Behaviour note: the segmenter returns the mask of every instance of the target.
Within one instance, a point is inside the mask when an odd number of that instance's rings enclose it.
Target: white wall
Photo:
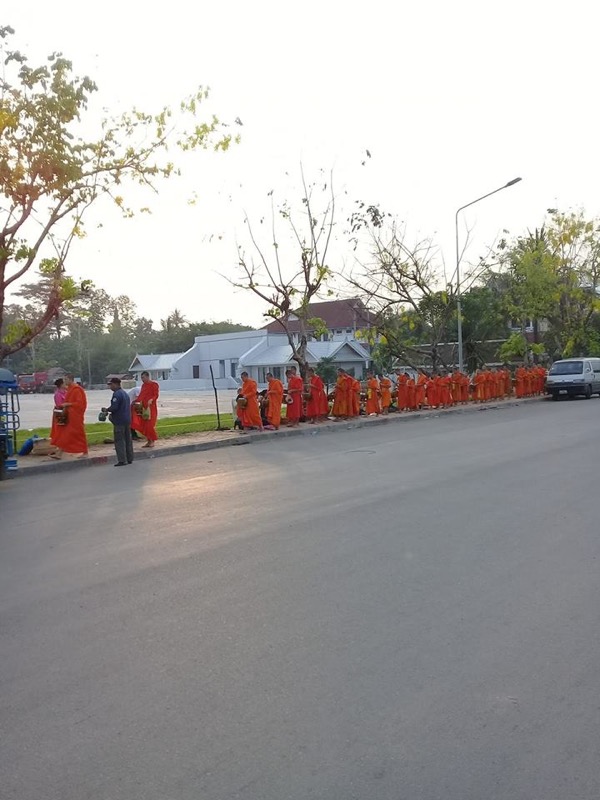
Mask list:
[[[236,368],[240,356],[262,341],[266,339],[267,333],[263,330],[213,335],[196,337],[194,345],[175,362],[171,375],[171,382],[194,380],[193,381],[207,380],[210,385],[210,365],[212,365],[215,379],[230,379],[232,375],[232,362]],[[194,379],[194,366],[199,368],[199,377]]]
[[[204,391],[213,389],[210,379],[190,379],[178,380],[171,379],[169,380],[158,381],[161,390],[173,390],[188,391],[193,390]],[[234,378],[219,379],[215,378],[215,384],[217,389],[236,389],[239,384]]]

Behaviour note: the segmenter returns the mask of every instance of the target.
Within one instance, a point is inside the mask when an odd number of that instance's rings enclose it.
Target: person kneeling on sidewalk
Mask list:
[[[133,463],[134,455],[131,432],[131,413],[129,396],[121,387],[121,379],[113,378],[108,384],[113,393],[110,406],[106,408],[102,408],[102,412],[110,414],[110,420],[114,428],[114,443],[117,459],[115,466],[121,466]]]

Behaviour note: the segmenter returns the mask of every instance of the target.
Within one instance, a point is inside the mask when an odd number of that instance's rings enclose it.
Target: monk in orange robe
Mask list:
[[[452,403],[451,386],[451,379],[449,375],[445,374],[440,376],[438,380],[440,389],[440,405],[445,408],[450,407]]]
[[[469,395],[470,379],[468,375],[463,372],[459,372],[460,378],[460,400],[461,404],[466,404],[469,400]]]
[[[378,415],[381,413],[380,392],[380,382],[374,374],[373,372],[367,372],[367,388],[366,413],[368,415]]]
[[[397,370],[397,377],[396,390],[397,396],[396,405],[398,411],[403,411],[407,409],[408,405],[408,392],[407,385],[408,375]]]
[[[434,409],[440,406],[440,398],[439,385],[437,377],[438,376],[432,375],[427,384],[427,403],[429,408]]]
[[[458,404],[461,399],[461,374],[456,368],[451,375],[451,391],[452,401],[454,405]]]
[[[411,377],[407,377],[407,407],[408,411],[416,411],[416,385],[414,379]]]
[[[539,381],[538,386],[538,392],[541,396],[545,391],[545,386],[547,374],[546,370],[541,364],[538,368],[538,377]]]
[[[360,383],[357,390],[355,377],[347,373],[346,377],[348,404],[348,416],[351,417],[358,416],[360,408]]]
[[[310,392],[310,397],[306,402],[306,417],[312,425],[320,418],[328,413],[325,409],[326,399],[323,381],[313,368],[309,368],[307,372],[307,378],[309,382]]]
[[[156,381],[152,381],[148,372],[143,372],[141,375],[142,384],[140,392],[133,405],[131,426],[133,430],[140,432],[146,439],[146,443],[142,447],[147,448],[154,447],[154,444],[158,437],[156,430],[156,425],[158,412],[157,403],[159,395],[159,385]],[[139,407],[139,412],[135,409]],[[149,415],[147,419],[143,418]]]
[[[415,391],[416,395],[415,399],[417,408],[420,409],[424,406],[426,397],[427,377],[423,371],[419,370],[416,381],[416,389]]]
[[[499,399],[504,399],[504,395],[505,383],[504,373],[502,369],[494,370],[496,383],[496,397]]]
[[[278,430],[281,423],[281,409],[283,401],[283,396],[284,392],[283,385],[280,380],[275,378],[272,373],[268,372],[266,376],[268,384],[267,395],[268,404],[266,416],[270,426]]]
[[[379,379],[379,383],[381,395],[381,410],[383,414],[388,414],[392,401],[392,381],[387,377],[380,375]]]
[[[251,429],[263,430],[263,425],[258,398],[258,390],[256,381],[250,378],[247,372],[242,372],[240,376],[242,380],[242,385],[239,390],[239,395],[245,402],[238,405],[238,412],[242,426],[244,430]]]
[[[490,371],[490,387],[491,399],[497,400],[501,395],[499,384],[499,379],[497,370],[493,367]]]
[[[84,417],[87,406],[87,399],[86,394],[82,387],[77,384],[72,373],[64,376],[66,391],[61,407],[67,414],[66,425],[56,425],[54,433],[51,438],[51,442],[57,449],[51,457],[57,459],[61,458],[63,452],[87,455],[88,449],[85,432]]]
[[[304,384],[302,379],[297,373],[296,367],[291,367],[286,370],[287,384],[287,395],[292,402],[286,404],[286,418],[288,426],[293,427],[299,426],[300,420],[303,414],[303,400]]]
[[[323,421],[327,418],[329,414],[329,402],[327,390],[321,377],[315,373],[315,377],[320,378],[319,399],[319,410],[318,415]]]
[[[511,397],[513,394],[513,384],[512,375],[509,369],[505,367],[504,370],[504,377],[505,383],[504,392],[507,397]]]
[[[484,400],[488,402],[491,398],[491,372],[487,369],[482,370],[483,380]]]
[[[484,371],[477,369],[474,377],[475,393],[475,401],[479,403],[485,402],[486,396],[485,386],[486,384],[486,377]]]
[[[516,398],[523,398],[525,395],[525,376],[526,372],[525,367],[521,366],[516,369],[515,375],[515,380]]]
[[[334,399],[332,411],[332,415],[337,418],[346,418],[349,414],[349,383],[348,379],[353,380],[340,367],[337,371],[336,385],[334,391]]]

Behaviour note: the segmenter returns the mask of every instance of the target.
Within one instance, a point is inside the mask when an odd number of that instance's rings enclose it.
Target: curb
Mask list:
[[[251,444],[256,441],[267,442],[280,438],[289,438],[301,436],[313,436],[380,425],[393,424],[433,418],[448,415],[465,414],[512,408],[525,403],[539,402],[547,398],[541,397],[513,399],[493,404],[481,405],[459,406],[447,409],[440,409],[398,414],[383,415],[378,417],[354,417],[352,421],[334,422],[298,428],[283,428],[277,431],[242,433],[240,438],[231,438],[169,446],[146,453],[136,452],[135,461],[154,459],[168,456]],[[78,460],[46,462],[7,473],[9,479],[46,473],[51,474],[103,465],[113,462],[113,456],[103,455]]]

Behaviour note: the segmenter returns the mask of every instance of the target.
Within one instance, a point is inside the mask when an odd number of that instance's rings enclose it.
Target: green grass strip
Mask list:
[[[157,432],[160,438],[169,438],[190,433],[213,431],[217,429],[217,414],[207,414],[182,417],[171,417],[159,418],[157,425]],[[107,438],[112,438],[113,426],[109,423],[94,423],[84,425],[89,445],[101,444]],[[33,429],[20,429],[17,433],[17,443],[19,448],[25,440],[35,435],[41,438],[48,438],[50,434],[50,427],[41,427]],[[233,427],[233,414],[221,414],[221,427]]]

